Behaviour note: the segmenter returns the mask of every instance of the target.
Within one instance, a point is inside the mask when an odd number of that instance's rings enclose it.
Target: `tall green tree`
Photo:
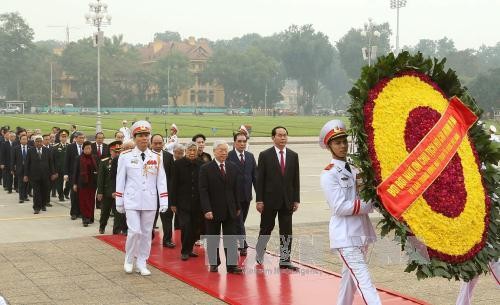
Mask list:
[[[33,42],[34,32],[20,15],[19,13],[6,13],[0,15],[0,79],[6,92],[6,99],[22,99],[22,82],[25,74],[29,73],[28,57],[35,48]]]
[[[283,74],[278,61],[271,57],[266,55],[259,49],[255,47],[251,47],[243,51],[236,48],[232,49],[218,48],[208,63],[207,68],[203,74],[203,80],[208,81],[215,80],[223,86],[225,91],[225,102],[227,106],[235,107],[240,106],[263,107],[266,100],[268,108],[281,99],[280,91],[283,86]]]
[[[282,60],[286,71],[289,78],[296,79],[302,89],[303,96],[299,100],[299,105],[304,107],[306,113],[311,113],[314,100],[319,88],[319,80],[325,75],[332,61],[333,55],[333,48],[327,36],[321,32],[316,32],[311,25],[306,25],[300,26],[292,25],[281,34],[283,51],[282,54]]]
[[[159,98],[168,100],[172,98],[173,103],[177,108],[177,100],[183,90],[187,89],[194,85],[196,80],[194,75],[190,70],[190,66],[188,58],[180,52],[173,52],[162,58],[154,64],[153,72],[159,89]]]
[[[154,34],[154,40],[157,41],[166,41],[164,42],[173,41],[181,41],[181,36],[178,32],[170,31],[166,31],[162,32],[158,32]]]
[[[492,114],[494,109],[500,108],[500,68],[496,68],[489,71],[485,73],[480,74],[476,79],[471,82],[469,89],[471,93],[475,98],[478,103],[486,112],[490,112],[490,116]]]

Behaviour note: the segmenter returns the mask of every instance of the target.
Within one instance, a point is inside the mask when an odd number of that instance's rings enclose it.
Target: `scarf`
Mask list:
[[[93,173],[96,172],[96,163],[92,155],[90,155],[82,154],[80,158],[80,176],[81,180],[84,184],[88,184],[92,182],[91,177],[93,177]]]

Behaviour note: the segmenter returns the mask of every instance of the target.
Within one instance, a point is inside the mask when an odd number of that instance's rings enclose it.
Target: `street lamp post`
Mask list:
[[[399,9],[406,6],[406,4],[407,0],[391,0],[390,3],[391,10],[392,9],[396,9],[397,13],[397,24],[396,43],[396,54],[400,53],[399,52]]]
[[[111,16],[107,12],[107,4],[102,2],[101,0],[96,0],[96,2],[89,3],[89,13],[86,14],[85,17],[87,24],[97,27],[97,33],[94,33],[93,38],[94,44],[97,48],[97,111],[96,132],[101,132],[102,130],[101,122],[100,91],[100,47],[103,45],[104,39],[103,31],[101,31],[102,26],[103,27],[111,24]]]
[[[375,31],[374,25],[371,18],[369,18],[369,22],[364,24],[364,30],[361,31],[361,35],[366,38],[367,36],[368,48],[364,48],[363,46],[362,50],[363,58],[368,60],[368,65],[370,68],[372,59],[376,59],[377,46],[373,45],[372,44],[374,39],[380,37],[380,32],[376,30]]]

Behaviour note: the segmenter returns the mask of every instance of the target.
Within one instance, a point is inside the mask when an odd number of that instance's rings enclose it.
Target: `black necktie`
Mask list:
[[[351,173],[352,173],[350,166],[346,161],[345,165],[345,169]]]
[[[26,149],[24,145],[22,148],[22,152],[23,160],[26,156]]]
[[[240,153],[240,161],[243,165],[244,164],[244,160],[243,153]]]
[[[142,162],[143,161],[145,160],[145,153],[141,153]]]

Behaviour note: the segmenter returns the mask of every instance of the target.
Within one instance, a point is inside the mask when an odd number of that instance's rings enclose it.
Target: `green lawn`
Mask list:
[[[252,125],[251,136],[270,136],[271,129],[280,124],[287,128],[291,136],[317,136],[323,124],[334,117],[299,116],[267,117],[212,115],[195,116],[190,114],[182,115],[172,115],[166,116],[149,114],[154,132],[165,134],[164,130],[174,123],[179,127],[179,137],[190,137],[197,133],[203,133],[207,136],[213,136],[212,128],[217,128],[215,136],[224,137],[232,136],[232,132],[238,129],[241,124]],[[69,129],[70,124],[76,124],[79,130],[93,134],[95,130],[95,116],[69,115],[29,114],[31,115],[0,115],[0,126],[9,125],[12,129],[19,126],[29,129],[39,128],[44,132],[49,132],[53,125]],[[125,119],[130,123],[135,120],[145,119],[148,115],[143,114],[118,114],[102,116],[102,124],[106,137],[111,137],[121,126],[121,121]],[[343,118],[346,123],[349,119]]]
[[[167,116],[150,114],[149,118],[155,133],[165,133],[164,129],[169,127],[173,122],[179,127],[179,137],[190,137],[197,133],[203,133],[207,136],[213,136],[212,128],[217,128],[215,136],[222,137],[232,136],[232,132],[238,129],[241,124],[252,125],[252,136],[270,136],[271,129],[280,124],[287,128],[291,136],[317,136],[324,123],[337,117],[311,116],[299,116],[267,117],[212,115],[194,116],[190,114],[182,115],[171,115]],[[69,115],[29,114],[31,115],[0,115],[0,126],[9,125],[12,129],[19,126],[29,129],[39,128],[44,132],[49,132],[52,126],[57,126],[69,129],[69,124],[76,124],[78,129],[93,135],[95,131],[95,116]],[[148,115],[143,114],[124,114],[102,115],[102,123],[106,137],[112,137],[115,131],[121,127],[121,122],[124,118],[129,121],[144,119]],[[487,120],[486,125],[494,124],[500,131],[500,122]],[[349,124],[347,116],[340,119]]]

